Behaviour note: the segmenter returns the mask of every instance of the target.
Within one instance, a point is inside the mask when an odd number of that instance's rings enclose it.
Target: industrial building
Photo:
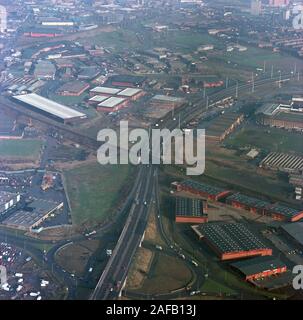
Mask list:
[[[290,105],[276,104],[272,104],[268,103],[259,108],[256,112],[257,120],[260,124],[268,126],[286,129],[298,131],[303,131],[303,122],[302,101],[301,103],[302,98],[293,98]]]
[[[142,97],[145,94],[143,90],[142,89],[130,88],[126,88],[117,94],[117,96],[130,99],[133,101],[135,101]]]
[[[111,97],[97,105],[97,109],[98,111],[111,112],[115,112],[127,106],[128,104],[128,100],[124,98]]]
[[[115,88],[99,86],[90,90],[90,94],[92,98],[94,96],[96,95],[111,96],[115,95],[122,91],[123,90]]]
[[[295,223],[291,223],[283,225],[280,228],[283,234],[289,239],[297,246],[299,246],[302,250],[303,248],[303,222],[297,222]]]
[[[290,173],[300,173],[303,169],[303,157],[288,154],[282,153],[272,152],[266,156],[262,161],[259,166],[267,169],[276,170],[287,172]]]
[[[8,192],[0,191],[0,216],[4,215],[8,210],[13,208],[14,207],[20,202],[21,198],[20,194],[16,194]]]
[[[287,268],[286,264],[279,260],[280,259],[275,259],[271,257],[258,257],[256,258],[248,259],[241,261],[236,262],[231,264],[231,267],[241,273],[244,277],[246,281],[251,281],[272,276],[273,275],[277,275],[286,272]]]
[[[109,78],[108,83],[113,86],[126,87],[132,87],[130,88],[138,87],[142,87],[145,81],[146,81],[146,77],[130,75],[114,75]]]
[[[182,105],[185,101],[184,99],[180,97],[176,97],[163,95],[155,95],[151,100],[151,105],[154,106],[158,106],[165,107],[169,109],[176,108]]]
[[[177,197],[176,196],[174,205],[175,215],[175,221],[178,223],[193,223],[191,224],[200,223],[205,223],[208,221],[207,208],[207,202],[199,199],[186,198],[182,197]]]
[[[206,130],[206,140],[209,142],[220,142],[224,140],[230,133],[234,131],[237,126],[240,125],[244,118],[244,114],[238,114],[231,112],[227,113],[222,114],[218,117],[208,123],[205,128]]]
[[[177,191],[183,191],[192,193],[208,199],[211,200],[218,201],[218,200],[223,198],[229,194],[230,194],[230,191],[217,187],[210,186],[206,184],[201,183],[190,180],[186,180],[180,183],[176,182],[172,183],[173,186],[176,187]]]
[[[238,193],[229,196],[226,198],[226,202],[236,208],[238,208],[250,211],[250,212],[262,215],[265,215],[266,210],[271,204],[270,202],[264,201]]]
[[[58,92],[59,95],[64,96],[79,96],[83,94],[90,86],[89,84],[81,81],[74,81],[66,83],[59,88],[57,92]]]
[[[298,210],[291,208],[278,204],[273,204],[266,209],[266,214],[270,215],[273,219],[281,221],[284,221],[295,222],[303,218],[303,210]]]
[[[52,118],[58,121],[65,123],[71,123],[82,120],[87,118],[86,115],[73,109],[45,98],[34,93],[29,94],[21,95],[12,97],[16,100],[20,102],[29,108],[33,108],[35,111]]]
[[[51,201],[43,200],[39,199],[35,200],[26,206],[23,210],[19,210],[15,212],[4,220],[2,223],[8,227],[17,228],[21,230],[31,231],[33,229],[38,227],[56,211],[63,208],[63,202],[58,203]]]
[[[222,260],[227,260],[244,258],[254,256],[265,256],[272,255],[272,249],[267,246],[251,231],[243,224],[239,223],[209,223],[191,227],[200,239],[204,241],[218,256]]]
[[[226,202],[234,207],[250,211],[250,212],[262,215],[267,215],[275,220],[282,221],[289,221],[294,222],[299,220],[303,218],[303,210],[298,210],[277,204],[273,204],[269,202],[244,195],[238,193],[229,196],[226,198]]]
[[[89,105],[90,104],[99,104],[104,101],[108,99],[109,97],[105,95],[97,95],[92,97],[88,100]]]

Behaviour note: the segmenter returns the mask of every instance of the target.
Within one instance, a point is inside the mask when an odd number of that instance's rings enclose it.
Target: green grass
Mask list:
[[[153,261],[150,271],[142,286],[138,291],[148,294],[158,294],[165,293],[185,287],[188,285],[192,278],[191,271],[187,267],[184,262],[177,258],[162,254],[156,254]]]
[[[255,125],[248,125],[227,139],[225,143],[228,145],[237,149],[245,147],[255,147],[263,150],[268,152],[272,151],[277,152],[294,152],[299,154],[303,154],[303,138],[302,134],[290,132],[282,129],[265,127],[259,127]]]
[[[37,159],[42,146],[43,146],[43,140],[27,139],[21,140],[8,140],[0,141],[0,157],[5,158],[5,157],[10,158],[20,158],[33,159]]]
[[[112,166],[102,166],[96,163],[97,164],[86,165],[73,169],[64,171],[64,175],[66,183],[67,192],[71,203],[72,217],[72,222],[76,225],[87,224],[91,225],[103,222],[106,220],[111,220],[115,214],[115,207],[119,203],[122,187],[127,183],[131,173],[131,167],[126,165]]]
[[[201,288],[202,293],[203,292],[212,293],[233,294],[237,294],[235,293],[237,292],[223,284],[216,281],[212,279],[208,278],[204,283]]]

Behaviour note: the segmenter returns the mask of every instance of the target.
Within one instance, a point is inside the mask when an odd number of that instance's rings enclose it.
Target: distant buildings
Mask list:
[[[251,3],[251,13],[252,15],[256,15],[257,16],[261,14],[262,8],[262,1],[260,0],[252,0]]]
[[[285,6],[289,5],[290,1],[291,0],[269,0],[269,4],[270,6],[279,7]]]
[[[0,6],[0,33],[5,33],[7,29],[7,11],[5,7],[4,6]]]

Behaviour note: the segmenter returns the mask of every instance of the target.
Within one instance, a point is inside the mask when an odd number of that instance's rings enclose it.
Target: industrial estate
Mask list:
[[[0,271],[5,270],[4,283],[0,282],[0,300],[277,300],[302,299],[302,292],[293,288],[294,266],[303,265],[303,30],[301,19],[303,12],[303,2],[284,0],[149,0],[57,0],[3,1],[0,8]],[[97,138],[101,129],[119,130],[120,121],[127,121],[130,129],[181,130],[183,137],[194,136],[195,129],[205,129],[205,172],[198,176],[187,176],[187,165],[174,162],[178,150],[172,153],[172,164],[142,164],[140,148],[138,165],[101,165],[97,160],[97,153],[102,144]],[[138,140],[134,139],[129,143],[136,146]]]

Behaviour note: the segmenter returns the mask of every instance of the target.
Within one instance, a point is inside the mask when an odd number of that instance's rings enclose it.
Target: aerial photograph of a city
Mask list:
[[[17,300],[100,300],[109,302],[108,315],[127,315],[133,318],[143,314],[198,316],[195,303],[212,300],[303,300],[303,0],[0,0],[0,301]],[[150,300],[163,302],[147,310],[122,306]]]

